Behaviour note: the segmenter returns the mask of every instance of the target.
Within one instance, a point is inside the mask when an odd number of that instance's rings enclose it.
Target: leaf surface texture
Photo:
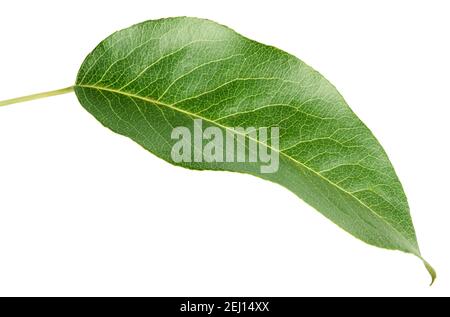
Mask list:
[[[208,20],[182,17],[148,21],[113,34],[99,44],[86,58],[78,74],[75,91],[82,105],[105,126],[118,133],[128,137],[159,157],[173,164],[170,154],[173,143],[170,132],[177,126],[192,126],[194,119],[202,119],[205,126],[218,127],[225,132],[235,127],[279,127],[280,135],[279,155],[280,163],[278,172],[271,174],[261,174],[257,164],[218,163],[196,162],[175,164],[192,169],[224,170],[247,173],[275,182],[287,188],[339,226],[361,240],[379,247],[404,251],[421,257],[405,194],[387,155],[371,132],[356,116],[339,93],[324,77],[297,58],[276,48],[247,39],[229,28]]]

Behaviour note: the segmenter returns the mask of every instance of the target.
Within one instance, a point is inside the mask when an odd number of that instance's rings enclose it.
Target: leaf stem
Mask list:
[[[0,101],[0,106],[5,106],[13,104],[18,103],[29,101],[42,98],[64,94],[68,93],[73,92],[74,88],[73,86],[72,86],[60,89],[46,92],[39,93],[21,97]]]

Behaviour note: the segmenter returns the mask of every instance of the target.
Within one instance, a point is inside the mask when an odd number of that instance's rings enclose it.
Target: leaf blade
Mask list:
[[[272,175],[261,175],[253,165],[193,163],[180,165],[188,168],[222,170],[248,173],[278,183],[292,191],[346,231],[369,244],[389,249],[397,249],[421,257],[406,198],[397,176],[386,154],[368,128],[357,118],[337,91],[325,78],[295,57],[275,48],[255,42],[211,21],[191,18],[174,18],[145,22],[115,33],[104,41],[87,57],[78,74],[75,90],[81,104],[103,124],[115,132],[129,137],[151,152],[173,164],[170,155],[170,131],[175,126],[188,126],[196,118],[225,131],[237,126],[280,126],[280,170]]]

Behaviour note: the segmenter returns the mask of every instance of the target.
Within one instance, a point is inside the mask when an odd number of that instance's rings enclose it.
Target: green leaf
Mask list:
[[[343,98],[325,78],[297,58],[276,48],[264,45],[246,38],[226,27],[208,20],[184,17],[178,17],[144,22],[112,34],[98,45],[85,59],[78,74],[74,90],[81,104],[106,127],[133,140],[154,154],[170,163],[192,169],[224,170],[251,174],[284,186],[349,233],[367,243],[379,247],[412,253],[424,261],[433,281],[436,275],[433,269],[421,256],[406,197],[401,184],[385,152],[371,132],[350,109]],[[194,124],[201,119],[204,128],[212,127],[226,135],[236,127],[279,127],[279,143],[277,147],[268,141],[262,141],[249,133],[240,133],[249,151],[252,140],[261,148],[279,154],[279,169],[273,173],[262,173],[258,162],[211,162],[211,158],[198,162],[175,162],[170,155],[175,141],[171,137],[174,127],[189,127],[195,131]],[[7,101],[3,104],[24,101],[20,98]],[[192,150],[198,154],[201,146]]]
[[[77,77],[75,91],[81,104],[105,126],[118,133],[129,137],[157,156],[171,163],[193,169],[225,170],[248,173],[277,183],[287,188],[346,231],[369,244],[388,249],[400,250],[421,257],[405,194],[387,155],[371,132],[355,115],[335,88],[322,76],[297,58],[276,48],[264,45],[248,39],[228,28],[208,20],[180,17],[145,22],[115,33],[100,43],[84,62]],[[275,173],[261,173],[256,164],[244,163],[173,162],[171,151],[174,142],[171,138],[171,130],[176,126],[192,127],[195,119],[202,119],[204,125],[216,127],[226,133],[236,127],[279,127],[279,170]],[[434,281],[435,271],[425,262]]]

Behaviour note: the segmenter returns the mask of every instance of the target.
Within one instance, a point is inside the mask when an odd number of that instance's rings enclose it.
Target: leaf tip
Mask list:
[[[431,277],[431,281],[430,286],[432,286],[436,278],[437,277],[436,272],[434,269],[428,262],[423,259],[422,260],[425,266]]]

